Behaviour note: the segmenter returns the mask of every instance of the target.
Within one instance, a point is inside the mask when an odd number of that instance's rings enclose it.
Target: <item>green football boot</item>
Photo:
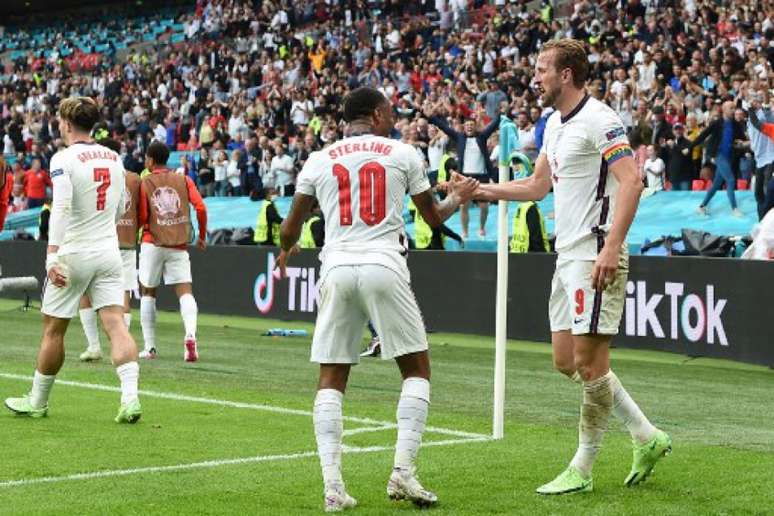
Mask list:
[[[537,488],[536,493],[543,495],[560,495],[584,492],[589,492],[593,490],[593,481],[591,476],[586,477],[575,467],[571,465],[551,482]]]
[[[34,418],[41,418],[46,416],[48,411],[48,405],[39,409],[33,407],[30,401],[30,394],[28,394],[23,397],[15,398],[7,398],[5,401],[5,406],[10,410],[18,415],[26,416]]]
[[[139,401],[135,400],[121,406],[118,414],[115,419],[115,423],[120,423],[135,424],[141,417],[141,407]]]
[[[658,429],[656,435],[650,440],[642,444],[633,441],[633,461],[631,471],[625,480],[624,484],[628,487],[636,485],[644,481],[652,472],[656,463],[663,457],[672,451],[672,441],[668,434]]]

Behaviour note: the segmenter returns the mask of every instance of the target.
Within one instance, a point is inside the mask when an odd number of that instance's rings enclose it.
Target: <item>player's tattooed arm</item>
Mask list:
[[[549,192],[551,188],[550,168],[545,154],[541,153],[536,162],[533,175],[527,178],[514,180],[503,184],[492,183],[488,184],[481,184],[477,190],[473,194],[472,199],[476,200],[487,201],[509,200],[518,201],[534,201],[543,199]]]
[[[466,178],[460,176],[450,183],[448,196],[442,201],[437,202],[431,189],[411,197],[424,220],[433,228],[441,226],[443,222],[451,216],[464,201],[471,196],[478,186],[478,182],[474,179]]]

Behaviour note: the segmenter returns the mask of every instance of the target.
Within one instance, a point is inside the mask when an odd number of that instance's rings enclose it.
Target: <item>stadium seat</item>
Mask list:
[[[702,179],[697,179],[692,181],[692,190],[695,191],[702,191],[707,189],[706,181]]]
[[[749,180],[743,179],[737,179],[736,188],[738,190],[749,190]]]

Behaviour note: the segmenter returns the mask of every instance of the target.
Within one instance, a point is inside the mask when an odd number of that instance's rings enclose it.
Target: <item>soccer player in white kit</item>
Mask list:
[[[408,192],[425,220],[433,227],[438,226],[456,210],[463,194],[471,195],[478,184],[475,180],[459,178],[447,199],[436,204],[423,164],[413,147],[387,138],[394,124],[393,107],[377,89],[359,88],[349,93],[344,102],[343,113],[351,128],[351,136],[311,155],[300,173],[291,210],[281,227],[281,251],[277,264],[284,278],[287,258],[295,249],[303,224],[316,201],[320,204],[326,224],[326,242],[320,257],[322,262],[319,311],[312,345],[311,360],[320,364],[319,384],[314,404],[314,425],[323,477],[326,512],[334,512],[356,506],[356,501],[346,493],[341,471],[342,435],[342,402],[351,365],[359,362],[359,346],[365,324],[370,319],[381,337],[382,359],[395,359],[403,377],[403,384],[397,411],[398,432],[393,470],[386,488],[390,499],[406,499],[421,507],[437,503],[436,495],[424,489],[415,476],[415,461],[426,421],[430,397],[430,366],[423,320],[411,289],[403,236],[404,224],[402,216],[405,196]]]
[[[89,134],[99,118],[99,108],[93,99],[86,97],[75,97],[62,100],[59,109],[60,132],[68,147],[51,158],[51,179],[54,186],[46,264],[47,277],[42,304],[44,330],[31,392],[22,398],[7,398],[4,403],[12,412],[33,417],[47,416],[49,395],[56,376],[64,361],[64,336],[71,318],[77,314],[81,297],[87,293],[111,341],[111,357],[121,383],[121,405],[115,421],[119,423],[134,423],[142,416],[138,393],[139,368],[137,348],[123,321],[123,306],[122,259],[119,251],[116,222],[124,210],[124,168],[117,153],[92,141]]]
[[[603,439],[611,411],[625,424],[633,439],[634,457],[631,472],[624,481],[627,486],[638,484],[648,476],[659,459],[671,450],[671,441],[668,435],[650,423],[610,369],[609,346],[611,338],[617,333],[623,310],[628,269],[628,256],[625,238],[637,208],[642,185],[624,127],[619,117],[611,108],[589,96],[584,87],[590,67],[582,41],[563,39],[546,43],[538,55],[534,83],[541,90],[543,105],[557,108],[547,121],[543,147],[537,160],[534,176],[500,185],[481,185],[474,197],[479,199],[528,201],[541,199],[554,187],[557,263],[551,289],[549,308],[554,367],[583,387],[578,449],[568,468],[553,481],[538,488],[539,494],[562,494],[592,490],[592,465]]]

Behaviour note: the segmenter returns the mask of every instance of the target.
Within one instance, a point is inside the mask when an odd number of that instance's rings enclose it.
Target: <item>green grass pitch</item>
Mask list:
[[[261,337],[263,330],[281,325],[312,329],[312,325],[283,323],[257,318],[200,316],[200,362],[183,363],[182,326],[178,314],[160,312],[157,333],[160,358],[141,364],[143,419],[135,426],[115,425],[112,420],[118,408],[117,378],[109,362],[82,365],[76,358],[86,345],[78,320],[73,321],[67,339],[68,358],[51,395],[49,418],[36,420],[18,417],[0,410],[0,514],[289,514],[317,514],[322,509],[322,488],[310,413],[316,382],[316,367],[308,362],[310,339]],[[510,341],[507,359],[506,436],[501,442],[482,438],[491,432],[493,339],[460,335],[430,334],[433,374],[429,430],[419,460],[422,483],[439,494],[440,505],[430,513],[449,515],[503,514],[644,515],[774,514],[774,372],[764,368],[662,353],[613,350],[613,367],[631,394],[655,423],[673,435],[674,449],[645,484],[629,490],[622,485],[630,466],[631,448],[627,432],[614,419],[594,470],[594,493],[545,499],[534,494],[535,487],[553,478],[568,463],[576,447],[580,388],[552,370],[548,345]],[[353,514],[408,514],[416,511],[409,504],[389,502],[385,493],[395,435],[393,421],[400,385],[398,370],[391,362],[367,359],[353,370],[345,402],[344,474],[349,492],[360,501]],[[0,300],[0,399],[28,391],[41,331],[39,313],[16,311],[17,301]],[[131,333],[140,338],[137,312]]]

